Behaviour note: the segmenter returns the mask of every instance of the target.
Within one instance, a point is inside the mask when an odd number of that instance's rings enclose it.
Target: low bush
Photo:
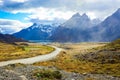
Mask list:
[[[62,78],[62,74],[58,71],[56,71],[48,69],[49,70],[45,69],[47,70],[43,69],[38,69],[33,71],[33,75],[39,79],[53,79],[51,80],[56,79],[61,79]]]

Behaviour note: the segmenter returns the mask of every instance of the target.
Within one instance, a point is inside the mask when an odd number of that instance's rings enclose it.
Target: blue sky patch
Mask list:
[[[1,11],[0,9],[0,18],[5,19],[18,20],[22,22],[29,22],[24,19],[24,18],[28,16],[30,14],[24,13],[18,13],[14,14],[9,12]]]

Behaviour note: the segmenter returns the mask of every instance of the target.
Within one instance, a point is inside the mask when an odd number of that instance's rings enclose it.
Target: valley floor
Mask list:
[[[108,43],[78,43],[74,44],[68,43],[70,44],[52,44],[55,45],[64,49],[64,51],[60,52],[62,53],[58,55],[56,59],[49,61],[34,63],[34,65],[39,66],[53,66],[61,70],[64,70],[68,72],[72,72],[84,74],[89,74],[87,73],[96,74],[100,74],[109,75],[113,76],[120,77],[120,62],[119,63],[118,61],[120,61],[120,60],[119,58],[116,58],[117,60],[117,62],[115,62],[112,63],[111,61],[112,57],[110,60],[108,59],[107,59],[106,55],[100,54],[101,55],[99,56],[103,55],[103,59],[111,62],[107,62],[102,63],[100,62],[102,58],[101,59],[101,56],[99,61],[99,57],[95,57],[96,62],[87,60],[91,57],[92,59],[92,56],[85,56],[83,60],[81,57],[78,56],[83,56],[87,54],[95,53],[95,54],[101,50],[103,46],[104,46]],[[109,54],[110,51],[108,51],[104,54]],[[114,58],[118,55],[119,56],[120,54],[117,54]],[[118,51],[115,51],[116,54],[116,52],[120,53]],[[110,53],[110,56],[112,56],[115,54],[111,55]]]
[[[0,43],[0,61],[5,61],[19,59],[27,58],[34,57],[40,55],[44,55],[49,53],[55,50],[53,47],[48,46],[39,44],[32,43],[20,42],[22,43],[17,43],[13,45],[14,44]]]
[[[29,57],[30,58],[18,59],[14,60],[4,61],[0,62],[0,66],[5,66],[9,64],[21,63],[26,64],[31,64],[37,62],[47,61],[52,59],[56,57],[61,51],[61,49],[54,46],[50,46],[55,49],[54,51],[43,55],[40,55],[32,57],[28,55]],[[32,54],[34,54],[33,52]],[[48,50],[49,50],[49,49],[48,48]]]
[[[13,64],[2,67],[0,67],[0,80],[10,79],[11,80],[15,79],[16,80],[120,80],[120,61],[119,54],[120,52],[118,44],[117,47],[119,49],[116,49],[116,47],[110,47],[111,43],[108,47],[108,43],[69,43],[53,43],[48,45],[56,46],[62,48],[62,50],[58,56],[57,54],[57,57],[53,59],[48,61],[38,62],[35,63],[30,65],[18,64]],[[6,76],[6,73],[10,73],[8,74]],[[13,75],[13,76],[11,75],[12,73]],[[103,55],[106,54],[108,55]],[[111,57],[112,56],[114,57]]]

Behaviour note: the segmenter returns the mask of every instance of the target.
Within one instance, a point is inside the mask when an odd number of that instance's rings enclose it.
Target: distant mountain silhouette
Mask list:
[[[120,9],[117,10],[117,11],[110,16],[108,17],[102,22],[93,28],[92,27],[90,34],[91,32],[92,41],[112,41],[117,39],[120,38]]]
[[[99,22],[98,23],[96,22],[97,23],[92,22],[96,20],[90,20],[90,18],[85,14],[81,15],[78,13],[77,13],[74,15],[68,20],[57,28],[52,36],[51,35],[51,40],[55,41],[64,42],[78,42],[85,41],[89,41],[90,37],[90,35],[87,30],[88,29],[92,27],[93,26],[97,25]]]
[[[10,43],[19,42],[25,42],[27,41],[19,38],[17,38],[11,35],[7,34],[1,34],[0,32],[0,42]]]
[[[59,26],[71,29],[72,28],[78,28],[83,30],[84,29],[97,25],[99,22],[95,22],[97,23],[93,22],[96,20],[90,20],[90,19],[85,13],[82,15],[79,14],[79,13],[75,13],[77,14],[74,14],[71,18],[61,25]]]

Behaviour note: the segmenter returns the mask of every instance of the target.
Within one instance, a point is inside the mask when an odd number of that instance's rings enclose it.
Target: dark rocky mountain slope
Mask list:
[[[25,42],[27,41],[20,38],[17,38],[11,35],[7,34],[1,34],[0,32],[0,42],[8,43],[21,42]]]

